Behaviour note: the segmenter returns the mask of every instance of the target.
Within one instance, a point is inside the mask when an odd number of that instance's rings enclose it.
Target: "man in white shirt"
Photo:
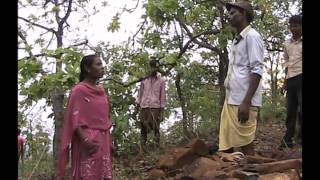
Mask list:
[[[231,25],[236,29],[237,35],[232,44],[229,59],[228,73],[224,84],[226,88],[226,97],[221,116],[219,139],[219,151],[229,152],[233,152],[233,148],[237,147],[241,148],[244,154],[250,155],[254,155],[254,148],[253,141],[255,137],[258,111],[262,104],[262,92],[260,80],[263,73],[263,62],[264,48],[263,41],[259,33],[249,25],[252,21],[254,16],[252,5],[247,1],[241,1],[234,3],[227,3],[226,7],[229,13],[228,19]]]
[[[287,105],[286,132],[283,138],[282,143],[280,147],[282,148],[287,146],[291,148],[294,144],[292,140],[294,136],[295,132],[297,116],[298,114],[298,122],[300,126],[298,130],[297,139],[299,144],[301,144],[301,136],[302,114],[302,16],[298,15],[294,15],[289,20],[289,28],[292,34],[292,38],[288,40],[284,43],[284,58],[285,62],[284,64],[286,76],[284,85],[283,90],[284,88],[287,92],[286,96],[287,100]]]

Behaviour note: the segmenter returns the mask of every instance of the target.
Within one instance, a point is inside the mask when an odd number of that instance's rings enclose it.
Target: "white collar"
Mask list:
[[[249,25],[243,29],[240,33],[240,35],[244,38],[248,33],[251,28],[251,25]]]

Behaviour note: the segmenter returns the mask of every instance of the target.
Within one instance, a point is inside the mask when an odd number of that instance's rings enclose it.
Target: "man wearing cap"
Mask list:
[[[229,63],[227,76],[224,83],[226,90],[226,95],[224,105],[221,113],[221,117],[219,137],[219,151],[228,152],[228,153],[233,152],[233,147],[241,148],[244,154],[250,155],[254,155],[254,148],[253,141],[255,137],[257,122],[257,113],[262,104],[262,91],[260,82],[263,72],[263,62],[264,48],[263,41],[259,33],[255,29],[250,26],[254,16],[252,5],[247,1],[241,1],[234,3],[227,3],[226,7],[229,13],[228,18],[230,25],[236,29],[236,36],[231,45],[231,51],[229,54]]]
[[[140,87],[136,101],[140,110],[141,137],[141,150],[145,150],[145,147],[147,139],[147,134],[152,130],[154,130],[155,140],[159,148],[160,144],[160,123],[163,119],[162,115],[165,105],[166,101],[165,80],[161,78],[158,73],[159,69],[158,61],[153,57],[152,57],[149,64],[151,72],[150,76],[142,81]]]
[[[298,113],[298,122],[300,126],[298,130],[297,139],[301,145],[301,135],[302,113],[302,15],[293,15],[289,20],[289,28],[292,34],[292,38],[284,42],[284,59],[285,63],[284,64],[286,77],[285,75],[285,81],[283,89],[287,91],[286,97],[287,99],[287,105],[286,132],[284,136],[280,147],[293,147],[293,143],[292,138],[294,137],[296,124],[297,115]]]

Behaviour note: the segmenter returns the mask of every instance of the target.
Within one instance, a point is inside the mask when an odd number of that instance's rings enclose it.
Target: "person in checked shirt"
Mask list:
[[[145,152],[145,147],[147,140],[147,136],[150,131],[154,130],[155,141],[158,147],[160,147],[160,123],[163,119],[162,114],[166,103],[166,99],[165,80],[158,75],[159,68],[158,61],[154,60],[156,59],[152,57],[149,63],[151,72],[150,76],[142,81],[140,87],[136,101],[137,104],[140,110],[139,119],[140,117],[141,133],[141,147]]]

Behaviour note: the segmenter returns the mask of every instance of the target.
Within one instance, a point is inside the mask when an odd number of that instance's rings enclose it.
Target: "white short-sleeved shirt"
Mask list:
[[[236,105],[240,105],[244,99],[249,87],[250,79],[250,74],[254,73],[259,74],[262,78],[263,70],[264,44],[262,39],[259,33],[249,25],[240,33],[240,41],[234,40],[231,47],[231,53],[229,53],[229,62],[228,73],[224,84],[226,88],[226,98],[228,104]],[[251,105],[260,107],[262,104],[262,87],[261,81],[252,99]]]

